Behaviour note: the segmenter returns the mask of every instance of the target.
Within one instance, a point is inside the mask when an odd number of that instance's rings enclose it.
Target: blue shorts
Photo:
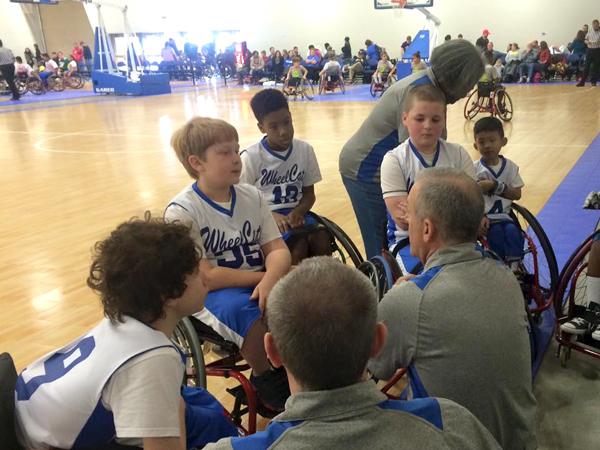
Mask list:
[[[238,436],[238,431],[234,424],[226,417],[223,406],[209,392],[202,388],[195,388],[183,386],[181,393],[185,404],[185,417],[187,448],[202,448],[209,443],[217,442],[221,438]]]
[[[209,326],[225,339],[235,343],[240,349],[250,328],[261,315],[257,300],[249,300],[254,288],[244,288],[228,288],[212,291],[208,293],[205,303],[205,309],[193,315],[200,321]]]
[[[305,221],[305,225],[316,225],[320,223],[312,216],[313,215],[308,214],[304,215]],[[273,212],[286,216],[291,213],[294,209],[280,209],[282,210],[277,210],[273,211]],[[292,232],[290,231],[282,233],[282,237],[286,242],[290,236]]]
[[[511,220],[504,220],[497,222],[492,222],[487,233],[487,241],[491,250],[495,252],[498,256],[504,260],[519,260],[523,257],[524,240],[524,236],[519,227]]]
[[[389,248],[389,250],[393,255],[395,247],[399,245],[404,245],[398,252],[396,256],[396,259],[402,271],[402,276],[413,272],[421,262],[417,257],[411,255],[410,243],[408,241],[408,237],[396,243],[392,243]],[[416,273],[422,273],[422,268]]]

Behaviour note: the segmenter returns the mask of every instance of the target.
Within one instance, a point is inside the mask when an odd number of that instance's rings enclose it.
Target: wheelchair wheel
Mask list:
[[[316,221],[327,229],[331,238],[332,256],[345,264],[351,263],[357,268],[364,260],[360,252],[352,241],[344,231],[336,224],[325,217],[309,212],[309,213]]]
[[[343,80],[344,79],[340,77],[338,82],[340,89],[343,95],[344,93],[345,95],[345,85]]]
[[[503,89],[498,89],[495,94],[494,99],[494,106],[495,110],[500,118],[501,119],[507,122],[511,120],[513,116],[513,106],[512,101],[510,97],[507,92]]]
[[[204,68],[204,76],[210,79],[215,75],[215,70],[213,66],[211,65],[205,65]]]
[[[38,78],[34,76],[32,76],[27,79],[27,86],[30,92],[31,92],[35,95],[40,95],[44,93],[44,86],[42,81]]]
[[[383,287],[381,283],[380,273],[376,265],[371,261],[365,261],[356,268],[360,271],[370,280],[373,285],[379,301],[383,298],[382,290]]]
[[[392,268],[386,259],[382,256],[378,255],[370,259],[370,262],[375,265],[376,268],[379,275],[380,295],[379,299],[381,300],[389,290],[393,288],[395,280]]]
[[[546,234],[537,220],[527,209],[513,202],[511,215],[514,221],[519,224],[525,238],[523,254],[519,269],[524,295],[532,313],[538,313],[550,306],[550,297],[553,289],[556,285],[558,280],[558,268],[554,252]]]
[[[22,95],[26,94],[27,93],[29,89],[28,87],[27,80],[22,78],[18,78],[20,79],[15,80],[15,84],[16,83],[19,90],[19,94]]]
[[[376,89],[376,85],[373,79],[372,80],[370,86],[370,95],[371,93],[372,97],[376,97],[376,93],[377,93]]]
[[[469,120],[473,118],[478,114],[480,107],[480,99],[478,95],[478,91],[476,88],[469,96],[465,104],[464,111],[464,115],[465,119]]]
[[[301,91],[303,97],[307,98],[309,100],[313,100],[314,98],[314,88],[313,84],[310,80],[303,78],[300,83],[300,87]]]
[[[80,89],[84,86],[85,82],[84,78],[83,77],[80,73],[76,72],[69,77],[65,79],[66,83],[68,84],[70,88],[75,89]]]
[[[320,95],[322,94],[325,88],[325,79],[324,77],[320,77],[318,81],[319,84],[318,93]]]
[[[53,90],[57,92],[60,92],[65,90],[65,83],[63,78],[57,75],[51,75],[47,80],[49,90]]]
[[[206,388],[206,372],[202,345],[194,328],[188,317],[182,319],[176,328],[173,335],[173,339],[185,353],[186,357],[186,371],[183,382],[185,385],[193,387],[201,387]]]

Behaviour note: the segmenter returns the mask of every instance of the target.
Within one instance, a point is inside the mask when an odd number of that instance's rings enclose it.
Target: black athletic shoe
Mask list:
[[[276,411],[283,411],[285,408],[285,403],[288,397],[291,395],[285,369],[282,368],[271,370],[260,376],[251,375],[250,381],[257,391],[260,401],[270,408]]]

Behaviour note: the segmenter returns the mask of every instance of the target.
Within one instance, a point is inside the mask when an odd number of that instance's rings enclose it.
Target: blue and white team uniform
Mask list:
[[[474,179],[476,179],[473,163],[469,155],[462,146],[439,139],[436,151],[433,155],[424,155],[420,153],[409,139],[399,146],[387,153],[384,157],[381,169],[381,186],[384,199],[391,197],[407,197],[419,173],[430,167],[452,167],[461,169]],[[389,252],[397,251],[397,258],[403,273],[411,273],[420,263],[419,259],[411,255],[408,230],[401,229],[394,221],[389,211],[387,209],[387,235]]]
[[[265,136],[263,139],[240,153],[243,165],[240,183],[246,183],[257,187],[267,201],[270,210],[280,214],[287,215],[297,206],[302,198],[302,188],[313,185],[322,180],[321,174],[313,147],[305,141],[294,139],[290,148],[283,152],[276,152],[268,147]],[[312,217],[308,215],[304,217],[307,225],[316,223]],[[284,240],[289,237],[290,231],[283,234]]]
[[[186,388],[179,394],[185,367],[181,351],[162,333],[130,317],[124,317],[125,322],[114,324],[105,319],[89,332],[62,348],[50,353],[28,366],[18,377],[15,390],[15,413],[19,438],[25,448],[46,449],[50,448],[77,449],[108,444],[118,438],[128,438],[126,444],[141,446],[143,437],[176,437],[180,436],[178,409],[180,395],[186,402],[186,424],[188,444],[201,446],[225,436],[236,436],[236,428],[224,417],[222,405],[203,389]],[[165,386],[166,398],[172,400],[169,405],[163,405],[168,415],[175,411],[174,423],[164,424],[157,430],[135,430],[135,424],[123,422],[124,414],[114,405],[136,403],[141,398],[152,398],[154,390],[140,389],[140,384],[126,386],[125,390],[116,391],[115,379],[125,370],[132,367],[144,358],[158,358],[156,363],[166,367],[166,373],[172,373],[173,386]],[[137,415],[162,414],[164,411],[142,410]],[[152,373],[144,373],[148,386],[152,383]],[[134,432],[123,436],[118,432],[124,429]],[[105,400],[114,398],[114,403],[108,405]]]
[[[167,207],[164,216],[169,221],[177,220],[191,226],[192,235],[212,267],[221,267],[249,271],[263,271],[265,260],[261,246],[281,237],[280,233],[264,198],[256,187],[245,184],[239,184],[231,187],[231,201],[226,203],[218,203],[211,200],[194,183],[175,196]],[[254,288],[227,288],[209,292],[203,310],[195,315],[198,319],[241,348],[245,337],[252,324],[261,316],[257,301],[249,301]]]
[[[487,239],[490,249],[503,259],[509,260],[519,260],[523,254],[524,237],[518,225],[514,223],[509,214],[511,210],[512,200],[493,194],[484,196],[485,204],[485,213],[490,221],[490,227],[487,233]],[[514,188],[524,187],[524,182],[520,176],[518,166],[510,160],[500,155],[500,163],[495,166],[489,166],[481,159],[473,164],[479,180],[495,180]]]

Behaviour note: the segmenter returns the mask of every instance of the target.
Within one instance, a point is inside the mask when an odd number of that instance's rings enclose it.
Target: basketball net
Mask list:
[[[391,0],[392,8],[394,12],[394,16],[395,18],[399,18],[403,17],[403,10],[406,5],[408,1],[409,0]]]

